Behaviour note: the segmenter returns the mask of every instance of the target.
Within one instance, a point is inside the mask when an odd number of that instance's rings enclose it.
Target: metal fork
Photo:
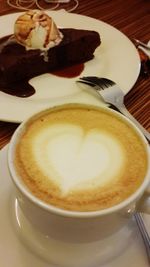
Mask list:
[[[147,255],[147,257],[150,265],[150,237],[146,229],[142,216],[140,213],[135,213],[134,216],[135,219],[138,227],[140,231],[145,247]]]
[[[134,39],[134,40],[138,46],[142,46],[143,47],[149,51],[150,51],[150,46],[137,39]]]
[[[149,59],[150,57],[150,46],[136,39],[134,39],[135,43],[136,43],[136,47],[144,52],[146,56],[147,55]]]
[[[136,124],[137,127],[142,131],[146,138],[150,141],[150,133],[133,117],[126,108],[124,104],[124,94],[123,92],[116,83],[111,80],[105,78],[101,78],[94,76],[90,76],[86,77],[81,77],[77,82],[83,83],[88,85],[95,89],[98,92],[105,102],[106,102],[113,105],[114,106],[123,114]]]

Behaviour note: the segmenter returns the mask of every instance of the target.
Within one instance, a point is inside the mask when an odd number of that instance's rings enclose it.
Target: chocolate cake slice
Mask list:
[[[0,87],[6,86],[10,83],[15,82],[22,80],[29,79],[40,74],[48,72],[78,63],[85,62],[93,58],[93,54],[95,50],[100,44],[100,40],[98,32],[84,30],[70,29],[61,29],[62,34],[63,33],[64,37],[62,41],[59,45],[49,49],[48,51],[40,51],[39,49],[33,50],[26,50],[25,47],[15,41],[12,36],[7,39],[1,40],[0,45]]]
[[[63,37],[60,43],[47,49],[43,50],[38,48],[34,49],[29,49],[20,42],[22,40],[28,44],[31,39],[34,44],[37,39],[37,35],[34,41],[34,36],[30,36],[30,40],[28,37],[31,32],[32,28],[32,23],[33,19],[32,17],[35,12],[28,12],[28,14],[25,14],[23,18],[27,25],[27,23],[29,21],[31,29],[27,36],[25,31],[20,33],[23,35],[16,35],[20,38],[18,42],[15,35],[5,37],[0,39],[0,90],[9,93],[9,89],[14,87],[21,83],[22,85],[27,83],[28,80],[38,75],[45,73],[50,72],[61,69],[65,67],[73,65],[79,63],[83,63],[93,58],[95,49],[100,45],[100,37],[98,33],[94,31],[84,30],[69,28],[63,29],[59,29],[60,33]],[[40,16],[44,16],[38,13],[38,19],[39,25],[43,23],[43,17],[39,17]],[[22,17],[19,21],[21,26],[22,28]],[[51,33],[51,39],[55,35]],[[29,19],[26,23],[26,17]],[[53,46],[53,38],[51,42]],[[27,30],[29,28],[26,26]],[[45,20],[45,13],[44,18]]]

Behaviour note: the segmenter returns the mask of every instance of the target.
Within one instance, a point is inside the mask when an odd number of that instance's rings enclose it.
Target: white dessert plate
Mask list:
[[[58,242],[51,240],[48,252],[54,255],[58,260],[61,267],[63,266],[61,262],[68,253],[72,256],[75,250],[77,251],[77,260],[87,256],[87,261],[84,266],[93,267],[130,267],[136,266],[137,267],[149,267],[146,252],[138,229],[134,220],[125,227],[117,234],[107,238],[104,242],[97,242],[92,249],[93,253],[92,255],[94,260],[100,253],[103,258],[103,264],[100,260],[96,265],[89,265],[89,260],[88,253],[82,249],[80,250],[81,245],[76,244],[72,246],[64,244],[58,244]],[[0,265],[4,267],[12,266],[13,267],[29,267],[33,266],[40,267],[54,267],[54,265],[45,261],[34,253],[22,242],[21,237],[17,233],[14,222],[12,217],[15,212],[15,206],[12,205],[12,196],[14,197],[13,187],[7,165],[7,146],[0,151],[0,180],[1,184],[0,189]],[[35,231],[30,232],[27,227],[23,235],[37,248]],[[150,215],[143,215],[146,226],[150,235]],[[40,251],[44,253],[43,244],[39,244]],[[112,252],[111,259],[108,260],[108,257]],[[20,232],[25,230],[20,226]],[[73,266],[83,267],[78,264]],[[16,225],[18,220],[16,216]],[[31,239],[34,237],[35,241]],[[120,248],[122,248],[120,253]],[[92,258],[90,254],[90,259]]]
[[[95,50],[95,58],[85,64],[83,72],[80,74],[83,76],[93,75],[110,78],[116,82],[121,87],[125,94],[128,93],[135,83],[138,77],[140,69],[140,59],[137,50],[130,40],[122,33],[118,30],[110,25],[101,21],[89,17],[71,13],[67,13],[64,9],[59,11],[52,11],[48,12],[50,16],[52,16],[58,27],[67,28],[69,27],[81,29],[94,30],[100,33],[102,44]],[[66,78],[60,77],[50,74],[45,74],[36,77],[30,80],[31,85],[36,89],[36,93],[30,97],[24,98],[12,96],[0,91],[0,120],[14,122],[20,122],[22,121],[34,113],[43,109],[59,104],[71,102],[87,103],[101,105],[101,102],[98,96],[94,95],[90,92],[84,90],[76,83],[77,77],[73,78]],[[13,32],[14,22],[20,13],[15,13],[0,17],[0,22],[1,28],[0,37],[14,33]]]

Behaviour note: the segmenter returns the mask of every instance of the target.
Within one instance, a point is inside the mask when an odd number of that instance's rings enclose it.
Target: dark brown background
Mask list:
[[[132,40],[135,38],[147,43],[150,38],[150,0],[85,0],[79,0],[79,7],[73,12],[80,14],[86,15],[103,21],[110,24],[118,29],[128,36]],[[126,95],[125,99],[125,103],[130,112],[134,115],[145,128],[150,131],[150,71],[148,76],[141,73],[136,83],[131,91]],[[0,121],[0,148],[1,148],[8,143],[12,134],[18,125],[16,124],[5,122]],[[3,15],[9,13],[17,12],[18,10],[7,5],[6,0],[0,0],[0,15]],[[39,2],[43,7],[48,8],[48,7],[43,0],[39,1]],[[70,2],[73,3],[73,0]]]

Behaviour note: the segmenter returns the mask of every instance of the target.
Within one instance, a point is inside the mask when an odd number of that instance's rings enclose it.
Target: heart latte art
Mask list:
[[[95,187],[111,182],[112,179],[119,174],[123,166],[124,158],[124,154],[116,140],[112,140],[111,136],[96,130],[90,130],[86,132],[79,126],[75,126],[71,124],[57,124],[45,129],[37,135],[33,143],[34,157],[38,167],[40,169],[44,176],[58,186],[62,194],[63,195],[67,194],[73,190],[77,190]],[[116,157],[113,156],[115,150]],[[109,168],[111,164],[111,171]],[[37,150],[37,144],[38,146],[38,153]]]
[[[146,170],[146,155],[142,144],[139,138],[133,129],[119,118],[113,115],[106,109],[88,108],[87,106],[71,105],[67,105],[62,107],[51,109],[28,123],[24,132],[21,137],[16,150],[16,167],[19,174],[30,191],[43,201],[65,209],[83,211],[87,211],[108,208],[121,202],[133,193],[143,181]]]

